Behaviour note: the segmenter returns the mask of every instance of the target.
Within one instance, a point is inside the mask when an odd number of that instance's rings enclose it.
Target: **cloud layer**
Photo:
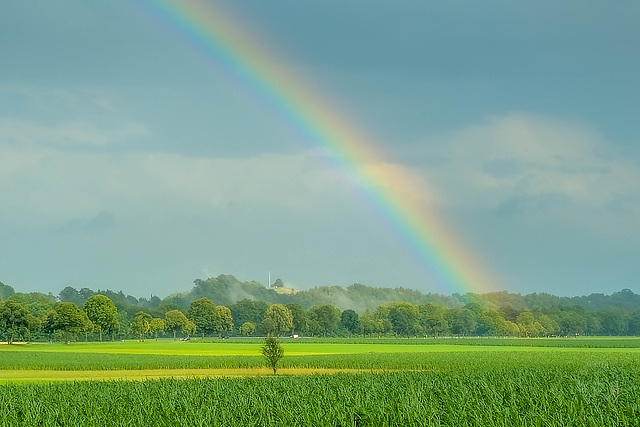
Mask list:
[[[526,114],[511,114],[489,120],[483,124],[466,128],[439,140],[427,142],[424,149],[432,156],[446,159],[427,169],[428,179],[447,195],[445,202],[451,206],[479,210],[492,210],[501,215],[544,215],[546,219],[579,223],[584,221],[586,227],[605,227],[615,231],[621,225],[611,221],[615,218],[623,219],[626,224],[636,221],[640,214],[640,165],[636,159],[624,157],[596,131],[587,126]]]

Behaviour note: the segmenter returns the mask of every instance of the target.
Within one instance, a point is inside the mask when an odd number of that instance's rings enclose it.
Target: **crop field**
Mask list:
[[[260,354],[260,340],[198,342],[162,341],[98,343],[0,345],[0,425],[146,425],[337,425],[456,425],[499,426],[523,425],[540,426],[635,426],[640,425],[640,339],[580,339],[542,341],[524,340],[508,345],[499,339],[450,343],[443,340],[350,340],[282,341],[286,352],[276,376],[270,374]]]

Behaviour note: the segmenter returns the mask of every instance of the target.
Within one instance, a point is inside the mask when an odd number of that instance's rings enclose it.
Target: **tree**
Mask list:
[[[143,341],[146,333],[148,333],[151,329],[152,316],[148,313],[141,311],[136,314],[130,326],[131,331],[138,336],[141,341]]]
[[[262,323],[263,329],[268,336],[279,336],[291,330],[293,326],[293,316],[288,308],[281,304],[272,304],[267,309]]]
[[[64,335],[64,340],[68,343],[70,343],[72,337],[74,337],[80,332],[91,329],[92,325],[86,314],[82,311],[72,302],[61,302],[55,305],[55,320],[53,324],[53,330],[61,330]]]
[[[29,328],[28,318],[29,314],[26,308],[21,304],[14,301],[9,300],[0,302],[0,332],[4,333],[7,343],[12,344],[16,337],[28,334]]]
[[[359,316],[355,311],[351,309],[347,309],[342,312],[341,317],[340,326],[346,330],[350,336],[358,332],[360,328]]]
[[[269,336],[265,338],[265,344],[261,348],[261,352],[267,361],[268,366],[272,368],[275,376],[277,369],[277,365],[279,361],[284,355],[284,350],[278,342],[276,338]]]
[[[605,334],[618,336],[626,333],[627,332],[630,316],[619,308],[611,308],[606,310],[602,310],[597,313],[601,320],[603,330]]]
[[[383,305],[379,305],[376,309],[374,313],[374,318],[379,325],[379,334],[386,334],[392,330],[392,325],[389,318],[389,306]]]
[[[322,334],[326,337],[328,334],[333,332],[337,326],[340,320],[341,312],[338,308],[330,304],[321,305],[312,307],[308,310],[309,319],[315,324],[318,329],[318,332]]]
[[[420,317],[419,308],[410,303],[406,302],[397,302],[389,304],[389,320],[391,323],[393,330],[397,335],[406,336],[415,335],[420,332],[421,328],[419,321]]]
[[[206,334],[211,334],[216,332],[218,326],[221,322],[221,318],[214,302],[208,298],[204,297],[194,300],[191,304],[188,314],[188,318],[195,324],[198,330],[202,333],[202,337],[204,338]]]
[[[538,337],[544,333],[544,328],[540,323],[536,321],[534,316],[532,312],[528,311],[523,311],[518,315],[516,319],[516,323],[520,331],[520,335],[524,337]]]
[[[559,332],[559,327],[557,323],[553,319],[547,315],[540,312],[534,312],[535,320],[543,327],[544,335],[549,336],[555,335]]]
[[[499,312],[491,310],[483,310],[478,317],[477,326],[477,331],[479,335],[490,336],[504,336],[511,335],[514,330],[509,324],[512,323],[505,320]],[[516,324],[515,331],[520,331]]]
[[[72,302],[79,306],[81,306],[92,296],[96,295],[96,293],[90,289],[86,288],[83,288],[79,291],[74,288],[70,286],[66,286],[59,294],[59,298],[61,302]]]
[[[15,293],[14,288],[1,282],[0,283],[0,300],[6,299],[8,298]]]
[[[245,322],[239,329],[239,331],[240,335],[244,336],[248,336],[252,335],[255,331],[255,326],[253,323],[249,322]]]
[[[460,308],[454,309],[448,311],[445,316],[451,328],[451,333],[461,336],[467,336],[472,334],[475,332],[477,325],[477,315],[472,310],[465,308]]]
[[[57,302],[54,296],[50,294],[49,295],[37,292],[27,293],[20,293],[15,293],[7,299],[18,302],[24,305],[29,312],[36,317],[43,318],[49,311],[53,310]]]
[[[28,327],[26,331],[27,339],[29,341],[31,341],[32,337],[42,331],[42,327],[43,325],[42,320],[34,316],[29,312],[26,317]]]
[[[269,304],[263,301],[259,301],[247,299],[244,299],[232,305],[229,308],[231,312],[235,327],[238,328],[243,324],[247,322],[251,322],[255,325],[259,325],[262,321],[267,308]]]
[[[163,332],[165,329],[165,323],[163,319],[159,318],[152,318],[152,319],[149,324],[149,332],[155,333],[155,338],[157,342],[159,332]]]
[[[232,331],[234,326],[232,314],[229,308],[225,306],[216,306],[216,310],[220,321],[216,327],[216,331],[220,337],[226,336],[228,332]]]
[[[165,313],[164,321],[166,329],[172,331],[174,340],[176,339],[176,335],[178,331],[182,329],[183,327],[188,321],[187,317],[181,311],[177,310],[172,310]]]
[[[364,335],[379,334],[382,329],[380,322],[375,318],[374,313],[367,309],[359,318],[359,322],[361,330]]]
[[[111,333],[112,337],[119,328],[118,317],[118,312],[116,307],[112,300],[106,296],[102,295],[95,295],[88,298],[84,305],[84,309],[89,319],[93,324],[98,332],[100,341],[102,341],[102,337],[103,333]]]
[[[188,339],[191,335],[196,333],[197,328],[195,323],[189,320],[186,320],[188,321],[184,323],[181,328],[182,333],[187,336]]]
[[[285,305],[291,313],[293,318],[293,324],[292,333],[304,334],[308,329],[308,317],[306,312],[299,304],[295,303],[290,303]]]
[[[440,336],[449,332],[449,325],[445,317],[446,308],[433,303],[419,305],[420,318],[420,322],[423,328],[425,334],[436,336]]]
[[[119,337],[123,339],[128,336],[131,329],[132,322],[131,318],[127,312],[123,310],[118,310],[118,317],[119,329],[118,331]]]

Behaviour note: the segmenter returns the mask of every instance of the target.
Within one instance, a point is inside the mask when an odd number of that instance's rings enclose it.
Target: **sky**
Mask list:
[[[309,137],[290,123],[297,103],[279,110],[239,70],[206,49],[199,48],[181,26],[157,14],[159,1],[86,2],[77,0],[6,2],[0,15],[0,281],[20,291],[58,292],[66,286],[116,290],[143,297],[190,290],[194,280],[230,273],[241,280],[266,283],[269,273],[295,289],[360,283],[371,286],[406,287],[430,293],[506,291],[570,296],[627,289],[640,293],[640,4],[634,1],[205,1],[203,9],[214,15],[224,14],[227,24],[308,91],[302,103],[323,102],[347,127],[362,135],[367,148],[378,153],[378,164],[369,166],[366,159],[351,162],[381,170],[380,179],[368,182],[353,175],[327,143],[309,144]],[[384,201],[376,208],[375,191],[397,196],[435,217],[436,228],[459,249],[441,256],[450,262],[442,276],[434,273],[441,261],[438,253],[446,251],[444,242],[423,242],[432,255],[417,256],[410,225],[402,235],[402,213]],[[489,285],[475,283],[472,277],[456,284],[446,278],[471,263],[491,278]],[[406,178],[400,187],[391,177],[395,170]]]

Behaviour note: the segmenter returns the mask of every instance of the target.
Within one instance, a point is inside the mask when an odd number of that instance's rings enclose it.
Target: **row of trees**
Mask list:
[[[407,302],[396,302],[380,305],[374,310],[365,309],[361,314],[352,309],[341,310],[331,304],[321,304],[305,309],[297,303],[282,304],[246,299],[227,306],[215,304],[211,299],[204,297],[192,301],[188,309],[172,308],[159,315],[148,310],[139,310],[133,315],[119,308],[108,296],[100,294],[92,295],[80,306],[72,302],[61,302],[41,294],[30,294],[14,294],[0,303],[0,335],[9,343],[17,340],[58,339],[69,342],[80,337],[102,341],[106,335],[111,340],[117,339],[171,336],[175,339],[180,335],[188,337],[194,335],[223,337],[237,335],[247,336],[258,335],[281,336],[287,334],[322,336],[508,336],[530,337],[580,335],[640,335],[640,311],[630,312],[615,308],[604,310],[590,311],[574,306],[562,306],[541,310],[514,311],[509,305],[497,310],[486,308],[477,303],[469,303],[462,307],[450,308],[436,303],[414,304]]]
[[[88,288],[76,289],[69,286],[63,289],[56,297],[59,301],[72,302],[81,307],[92,295],[101,294],[107,296],[115,303],[119,310],[126,310],[132,317],[140,310],[147,311],[156,317],[161,317],[167,310],[176,309],[186,312],[194,300],[205,297],[214,301],[218,304],[229,307],[244,298],[267,302],[285,304],[296,303],[306,309],[316,305],[331,304],[338,306],[342,310],[351,308],[362,314],[366,309],[374,310],[380,305],[385,305],[397,301],[405,301],[417,305],[433,303],[450,308],[460,308],[474,303],[491,310],[510,310],[518,313],[524,311],[545,310],[555,307],[568,307],[577,306],[589,311],[596,311],[617,308],[629,312],[640,310],[640,295],[626,289],[608,295],[598,294],[576,297],[560,297],[543,293],[536,293],[524,295],[502,291],[480,294],[471,293],[446,295],[425,293],[405,288],[380,288],[354,284],[345,288],[337,286],[318,287],[307,290],[279,293],[256,282],[242,282],[230,275],[222,275],[204,280],[196,279],[191,291],[172,294],[162,298],[154,295],[139,298],[119,292],[107,290],[97,291]],[[13,292],[13,288],[0,284],[0,299],[7,299]]]

